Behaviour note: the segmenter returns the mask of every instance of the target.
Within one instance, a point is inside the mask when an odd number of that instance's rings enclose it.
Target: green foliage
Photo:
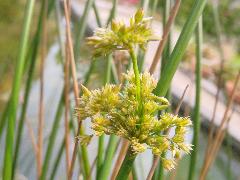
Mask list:
[[[224,34],[229,37],[235,37],[237,38],[240,34],[240,26],[239,22],[240,12],[240,4],[235,0],[219,0],[219,12],[220,18],[221,16],[220,22],[222,25]],[[213,14],[212,3],[210,0],[209,3],[207,3],[203,13],[203,22],[204,30],[207,34],[211,35],[215,35],[216,31],[214,26],[213,25]],[[176,18],[176,22],[179,24],[183,25],[187,16],[188,18],[190,11],[190,10],[193,5],[194,1],[190,0],[182,0],[182,6],[181,6],[177,17]],[[165,1],[160,1],[160,4],[159,2],[161,9],[163,6],[163,2]]]

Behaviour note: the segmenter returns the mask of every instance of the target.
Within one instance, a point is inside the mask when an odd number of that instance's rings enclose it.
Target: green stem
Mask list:
[[[96,4],[94,0],[93,5],[94,12],[96,19],[97,23],[99,27],[102,27],[101,19],[100,18],[98,10],[96,6]]]
[[[102,170],[106,171],[107,168],[106,163],[103,163],[104,160],[104,135],[103,135],[99,137],[98,144],[97,164],[97,174],[96,176],[98,180],[100,176],[100,175],[105,173],[102,173]],[[107,60],[107,66],[105,75],[104,80],[104,85],[110,82],[111,72],[112,63],[112,59],[111,55],[108,55]],[[107,21],[107,26],[115,16],[116,12],[116,8],[117,0],[114,0],[113,2],[113,6],[110,13],[109,17]],[[109,146],[108,147],[107,151],[109,151],[109,148],[115,148],[111,146],[113,145]],[[110,136],[110,140],[111,138],[113,136]],[[105,156],[106,159],[108,155],[107,156]],[[98,14],[96,13],[95,13],[96,15]]]
[[[105,156],[104,164],[101,169],[99,177],[97,177],[97,179],[102,180],[107,180],[109,175],[110,170],[111,168],[112,160],[114,156],[117,145],[118,140],[117,136],[113,135],[111,135],[109,140],[107,150]]]
[[[3,113],[1,118],[0,125],[0,138],[1,140],[1,136],[4,128],[7,121],[9,108],[9,99],[6,105]]]
[[[116,178],[116,180],[127,180],[130,172],[131,172],[135,158],[136,158],[136,155],[132,153],[131,148],[130,146],[123,162]]]
[[[75,44],[74,51],[74,55],[75,59],[79,59],[78,58],[80,54],[80,47],[82,39],[83,38],[86,27],[88,15],[89,15],[89,12],[93,4],[94,0],[88,0],[86,3],[82,17],[79,22],[79,26],[76,28],[78,28],[77,31]]]
[[[44,6],[42,5],[39,19],[38,24],[37,32],[36,33],[34,39],[32,43],[33,44],[32,47],[33,47],[31,53],[30,58],[31,56],[31,63],[29,67],[28,72],[27,81],[24,95],[24,99],[20,117],[19,122],[17,129],[17,136],[14,155],[13,168],[13,177],[14,179],[15,169],[17,165],[18,159],[18,158],[22,136],[23,127],[25,120],[26,112],[29,99],[29,95],[32,83],[34,71],[35,69],[36,60],[38,44],[39,44],[42,26],[42,22],[43,8]]]
[[[27,45],[29,37],[30,31],[30,26],[32,18],[35,1],[36,0],[28,0],[27,2],[27,6],[26,6],[24,18],[23,31],[20,44],[20,49],[17,63],[14,78],[13,85],[10,102],[9,112],[8,127],[7,126],[6,142],[4,159],[3,172],[3,179],[9,180],[12,176],[13,154],[13,149],[14,137],[15,127],[17,108],[18,106],[19,94],[23,72],[25,62],[25,58],[27,49]]]
[[[109,24],[115,16],[116,14],[116,12],[117,2],[118,4],[117,0],[113,0],[113,5],[109,16],[107,22],[106,26],[110,25]]]
[[[42,180],[46,179],[47,171],[48,171],[51,158],[53,150],[55,143],[57,133],[59,126],[60,121],[61,119],[62,113],[64,102],[64,95],[62,90],[62,94],[60,100],[58,104],[58,107],[56,112],[55,117],[52,128],[51,133],[49,139],[47,148],[44,160],[43,168],[42,169],[41,180]]]
[[[57,154],[56,159],[54,162],[53,168],[52,172],[50,176],[51,178],[49,179],[55,179],[55,176],[60,163],[61,158],[64,150],[65,144],[65,140],[63,137],[63,140],[61,144],[60,148]]]
[[[155,94],[159,96],[163,96],[166,94],[173,77],[175,73],[182,58],[187,47],[189,41],[191,37],[204,8],[207,0],[195,0],[195,2],[191,12],[185,24],[177,42],[173,51],[168,61],[165,66],[164,70],[163,71],[163,75],[158,82],[156,89],[154,91]]]
[[[171,33],[170,31],[166,45],[163,51],[161,64],[160,75],[160,79],[163,74],[163,70],[166,64],[168,59],[169,59],[171,48]],[[170,15],[171,5],[171,0],[166,0],[164,3],[163,20],[163,32],[166,25]],[[155,177],[156,180],[163,180],[164,178],[164,167],[162,165],[161,161],[159,161],[158,173]],[[167,93],[167,98],[170,102],[170,97],[171,93],[170,86]],[[162,157],[165,157],[165,153],[163,153]],[[170,110],[170,106],[167,110],[169,111]]]
[[[12,174],[14,179],[15,171],[15,169],[17,165],[19,152],[20,148],[21,141],[22,137],[23,127],[25,120],[26,111],[28,103],[29,97],[29,95],[34,74],[35,66],[37,58],[36,58],[39,44],[41,36],[42,24],[43,10],[44,6],[43,3],[40,12],[40,14],[38,22],[37,30],[31,43],[31,47],[32,47],[28,53],[27,60],[29,56],[30,58],[30,65],[28,71],[27,81],[24,95],[24,99],[20,117],[18,126],[17,131],[17,136],[14,155],[13,166],[13,172]],[[49,17],[51,10],[52,12],[52,6],[48,6],[48,15]],[[52,0],[48,3],[50,4],[53,2],[55,2],[55,0]]]
[[[82,145],[81,146],[82,159],[84,163],[83,164],[84,174],[85,172],[86,177],[90,177],[90,164],[88,158],[88,151],[86,146]],[[80,131],[80,134],[85,134],[82,128]]]
[[[196,68],[195,72],[196,76],[196,90],[195,105],[193,119],[194,134],[193,137],[193,151],[191,152],[191,156],[189,170],[188,180],[190,180],[194,179],[195,174],[196,170],[197,156],[199,146],[198,141],[199,141],[200,121],[200,102],[201,82],[201,69],[202,49],[202,19],[200,16],[199,22],[197,26],[196,33]]]
[[[129,53],[131,57],[133,65],[133,68],[135,76],[136,92],[136,97],[140,105],[141,99],[141,89],[140,78],[140,74],[138,69],[137,58],[134,52],[134,50],[135,49],[131,48],[129,49]]]
[[[97,165],[97,179],[101,177],[100,174],[102,174],[102,169],[106,169],[105,163],[103,163],[104,161],[104,138],[105,136],[103,135],[99,137],[98,144],[98,148]],[[112,60],[111,55],[108,55],[107,58],[107,66],[105,75],[104,80],[104,85],[110,82],[111,70],[111,66]]]

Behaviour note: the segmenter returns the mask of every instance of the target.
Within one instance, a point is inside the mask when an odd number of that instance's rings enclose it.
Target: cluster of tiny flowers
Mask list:
[[[111,26],[110,28],[99,28],[95,31],[94,36],[88,38],[88,43],[92,48],[93,46],[93,55],[95,56],[99,56],[106,55],[114,51],[115,50],[127,50],[133,46],[137,44],[141,47],[139,48],[145,49],[146,43],[151,40],[154,40],[151,29],[148,26],[148,22],[149,22],[151,18],[144,18],[144,14],[142,9],[139,9],[135,14],[130,20],[130,24],[129,25],[125,25],[122,21],[118,22],[116,21],[112,21]]]
[[[166,109],[169,105],[168,100],[162,97],[155,96],[152,92],[156,86],[156,82],[152,76],[148,73],[143,73],[140,78],[141,82],[141,94],[142,112],[138,111],[139,102],[136,98],[136,93],[135,76],[131,71],[124,75],[127,82],[122,88],[120,85],[111,85],[107,84],[103,88],[90,91],[85,87],[83,85],[83,94],[79,100],[79,105],[76,109],[76,114],[83,120],[87,118],[91,118],[92,124],[91,128],[95,131],[95,135],[100,136],[104,134],[110,135],[113,134],[127,139],[130,141],[133,153],[139,153],[144,152],[147,148],[152,150],[152,153],[162,158],[163,165],[166,169],[170,169],[174,168],[175,162],[174,160],[180,156],[180,152],[190,153],[191,145],[185,143],[185,135],[187,131],[187,127],[191,125],[191,120],[187,117],[181,117],[167,113],[163,113],[158,117],[156,115],[158,111]],[[172,136],[162,133],[172,128],[175,131],[174,135]],[[170,153],[172,158],[168,159],[161,157],[162,154],[167,152]]]

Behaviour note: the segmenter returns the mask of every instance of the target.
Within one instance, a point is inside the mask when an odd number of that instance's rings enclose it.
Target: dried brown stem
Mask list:
[[[151,168],[149,173],[147,177],[147,180],[151,180],[154,174],[154,172],[157,166],[160,159],[160,157],[158,156],[154,156],[154,160]],[[187,90],[189,86],[188,84],[185,88],[183,93],[178,104],[174,114],[177,115],[179,112],[181,106],[183,102],[183,100],[185,96]],[[166,134],[168,134],[170,129],[167,129],[166,132]]]
[[[64,119],[65,131],[65,144],[66,162],[66,174],[68,174],[70,167],[69,147],[69,138],[70,140],[69,133],[69,122],[68,124],[69,118],[69,109],[70,111],[69,104],[69,64],[70,66],[69,61],[70,63],[68,47],[67,43],[65,43],[66,47],[65,45],[66,56],[65,63],[64,67],[65,75],[64,79],[65,83],[64,93],[65,99],[64,98],[65,104],[65,115]]]
[[[122,139],[122,146],[120,151],[116,162],[114,167],[113,172],[111,176],[111,180],[114,180],[116,177],[119,171],[123,161],[128,149],[129,145],[129,141],[125,139]]]
[[[97,157],[95,157],[95,158],[92,165],[91,164],[90,172],[87,178],[87,180],[91,180],[91,176],[95,165],[97,161]]]
[[[210,145],[209,149],[209,153],[206,159],[206,160],[203,165],[202,168],[200,176],[200,180],[204,180],[206,177],[208,171],[214,159],[215,153],[217,153],[219,147],[220,147],[219,145],[223,139],[225,133],[223,133],[224,129],[226,126],[229,120],[228,115],[230,110],[233,103],[234,98],[236,93],[237,87],[240,77],[240,71],[239,71],[235,81],[233,90],[228,101],[226,109],[224,113],[224,115],[214,138],[214,141]]]
[[[71,70],[71,72],[73,80],[73,86],[74,92],[75,104],[78,105],[79,91],[78,83],[77,81],[76,68],[74,56],[73,45],[71,36],[70,21],[70,16],[69,9],[71,5],[69,0],[65,0],[63,1],[64,5],[64,10],[66,25],[66,29],[67,43],[69,55]],[[75,142],[74,147],[72,158],[69,171],[68,174],[68,179],[72,179],[72,175],[75,162],[79,143],[79,138],[75,138]],[[80,134],[80,133],[82,122],[79,118],[78,121],[78,126],[77,135]]]
[[[179,9],[181,2],[181,0],[176,0],[176,1],[172,9],[171,8],[170,16],[165,27],[163,32],[162,39],[160,42],[156,52],[152,63],[149,70],[150,74],[153,74],[156,68],[158,62],[162,54],[163,50],[168,38],[169,32],[170,34],[171,27],[174,21]]]
[[[33,148],[36,158],[37,158],[38,154],[38,147],[36,143],[36,138],[35,140],[34,132],[30,123],[28,119],[26,117],[26,123],[28,131],[31,141]]]
[[[43,135],[44,117],[44,64],[46,55],[47,47],[47,12],[48,0],[44,0],[46,1],[43,1],[44,5],[43,24],[42,38],[41,49],[40,69],[40,88],[39,111],[38,130],[38,138],[37,142],[38,146],[37,157],[37,171],[38,179],[40,179],[42,168],[42,162],[43,144]]]

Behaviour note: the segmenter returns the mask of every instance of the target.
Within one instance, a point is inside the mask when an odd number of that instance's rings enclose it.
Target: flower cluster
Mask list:
[[[108,55],[106,54],[108,54],[115,50],[127,50],[133,46],[137,44],[141,47],[139,48],[145,49],[146,43],[151,40],[154,40],[151,29],[148,26],[148,22],[152,19],[150,18],[144,18],[144,14],[142,9],[139,9],[135,14],[130,20],[130,24],[128,25],[124,24],[122,21],[118,22],[116,21],[112,21],[111,26],[111,28],[99,28],[95,31],[94,36],[88,38],[88,43],[92,48],[93,46],[94,56]]]
[[[164,113],[158,117],[156,114],[159,110],[165,110],[169,105],[168,100],[162,97],[159,97],[151,93],[156,86],[156,82],[152,76],[148,73],[140,74],[141,86],[142,109],[140,113],[138,110],[139,102],[136,98],[136,90],[135,77],[132,72],[129,72],[123,76],[128,81],[122,88],[120,85],[106,85],[101,89],[90,91],[85,87],[83,85],[83,94],[79,100],[79,105],[76,109],[76,113],[83,120],[88,117],[91,118],[92,124],[92,128],[97,136],[104,134],[110,135],[113,134],[127,139],[131,142],[132,151],[135,153],[139,153],[143,152],[148,148],[152,150],[153,154],[160,156],[164,153],[169,152],[173,155],[171,159],[165,159],[162,157],[164,168],[169,169],[174,168],[174,159],[179,157],[181,151],[189,153],[191,149],[191,145],[185,143],[185,136],[187,129],[187,127],[191,125],[191,120],[187,117],[181,117],[168,113]],[[163,134],[163,132],[171,128],[175,131],[174,135]]]

